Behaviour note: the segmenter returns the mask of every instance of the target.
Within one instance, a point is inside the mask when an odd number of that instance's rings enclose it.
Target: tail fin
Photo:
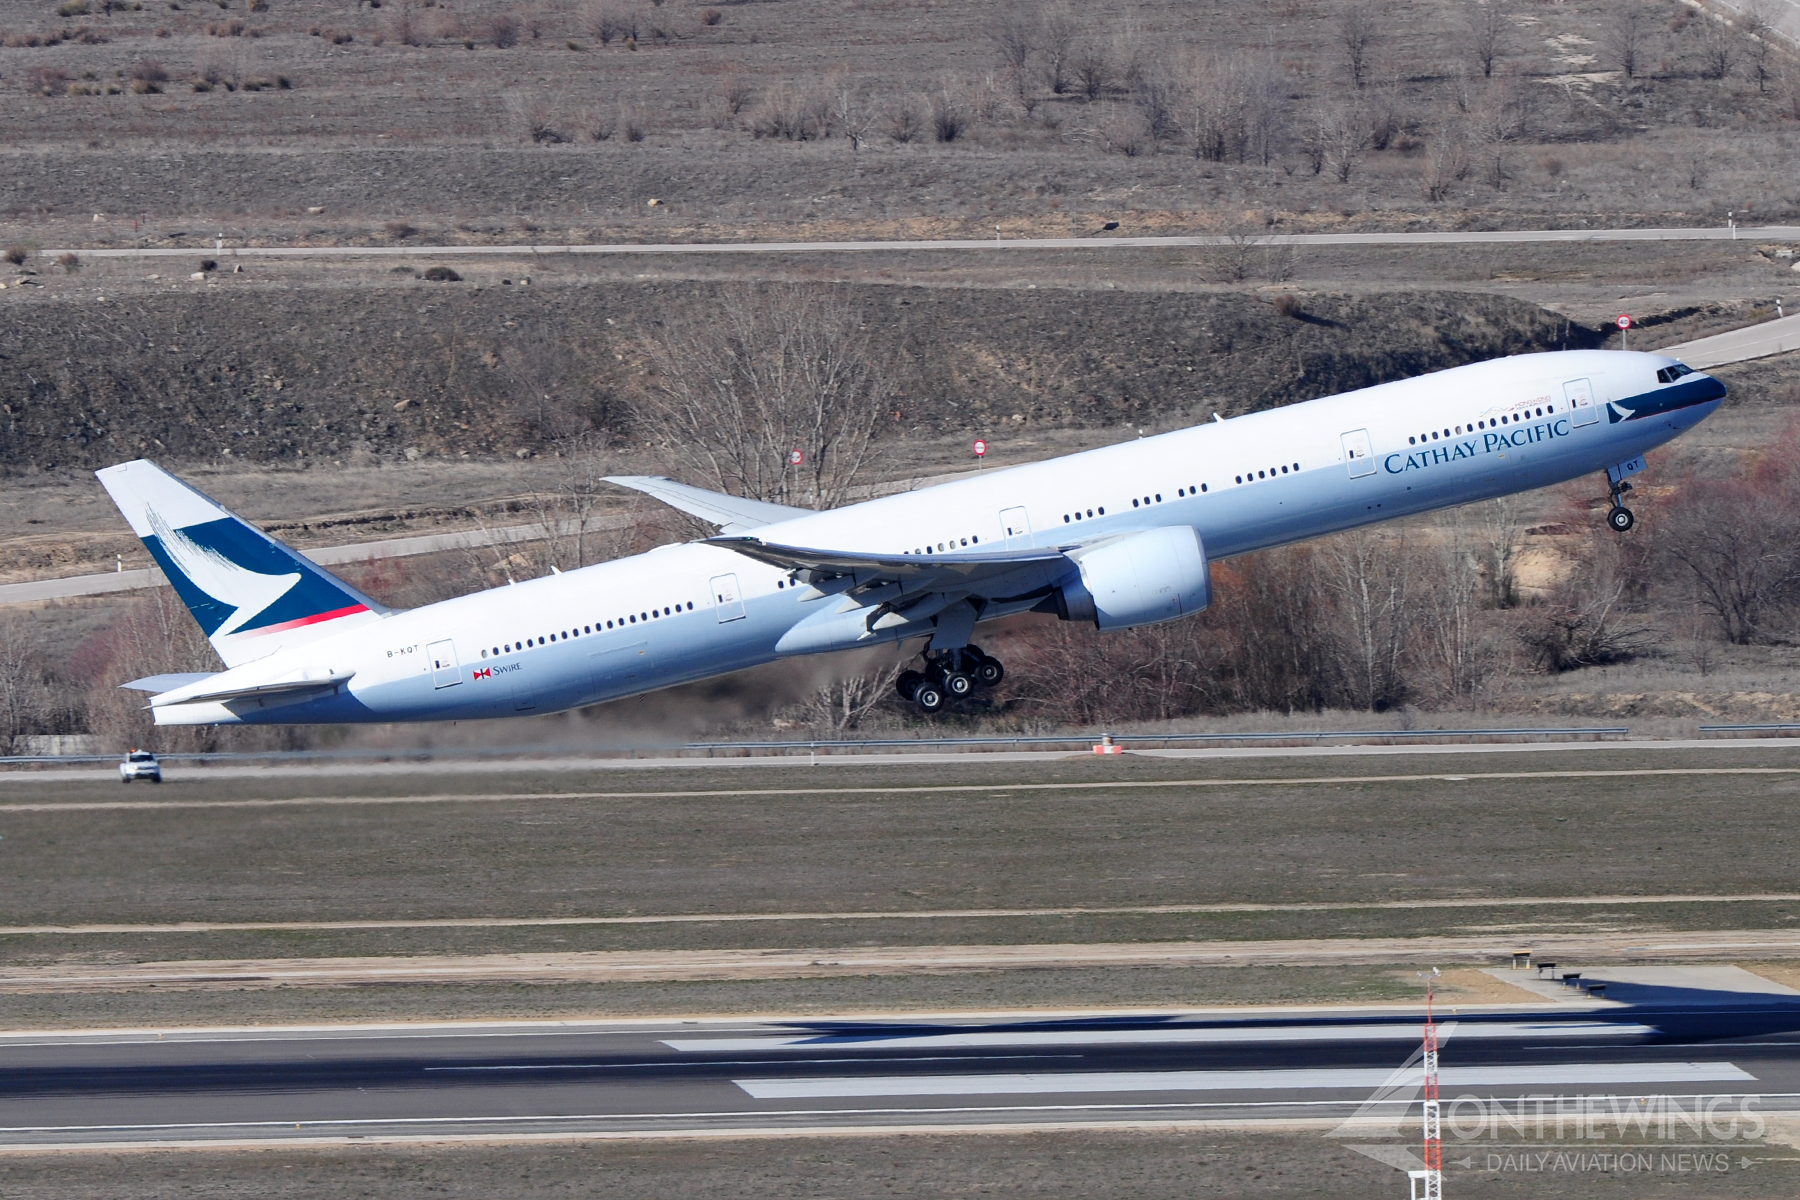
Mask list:
[[[386,615],[386,609],[147,460],[137,460],[99,470],[97,476],[191,612],[228,668]]]

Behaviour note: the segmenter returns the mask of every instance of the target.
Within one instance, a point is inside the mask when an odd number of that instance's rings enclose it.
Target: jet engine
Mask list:
[[[1206,608],[1211,600],[1210,567],[1198,533],[1188,525],[1146,530],[1077,554],[1078,573],[1061,580],[1054,593],[1057,616],[1066,621],[1092,621],[1099,630],[1115,630],[1170,621]]]

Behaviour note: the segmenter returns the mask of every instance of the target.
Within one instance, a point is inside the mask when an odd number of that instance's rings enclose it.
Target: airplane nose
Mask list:
[[[1700,385],[1700,402],[1707,402],[1722,399],[1728,394],[1728,390],[1722,382],[1708,375],[1700,375],[1697,381]]]

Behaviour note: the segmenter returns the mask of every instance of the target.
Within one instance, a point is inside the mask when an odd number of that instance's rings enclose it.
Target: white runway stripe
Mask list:
[[[1423,1026],[1418,1022],[1375,1025],[1264,1027],[1164,1027],[1125,1030],[995,1031],[929,1034],[807,1035],[739,1038],[694,1038],[664,1039],[662,1044],[681,1052],[721,1052],[744,1053],[794,1048],[895,1049],[925,1049],[1012,1046],[1090,1046],[1170,1044],[1195,1045],[1251,1043],[1418,1040]],[[1572,1021],[1568,1022],[1442,1023],[1439,1028],[1440,1042],[1451,1039],[1629,1037],[1653,1032],[1647,1025],[1625,1022]]]
[[[1034,1073],[844,1077],[738,1080],[732,1081],[754,1099],[809,1099],[902,1096],[943,1096],[1269,1090],[1344,1089],[1369,1091],[1419,1080],[1419,1070],[1399,1074],[1382,1068],[1334,1068],[1305,1070]],[[1671,1062],[1667,1063],[1561,1064],[1443,1068],[1439,1077],[1444,1088],[1588,1085],[1624,1085],[1665,1082],[1747,1082],[1756,1078],[1729,1062]]]

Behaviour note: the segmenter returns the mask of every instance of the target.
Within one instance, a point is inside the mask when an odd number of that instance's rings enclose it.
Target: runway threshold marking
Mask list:
[[[129,801],[123,800],[0,804],[0,813],[83,811],[261,808],[309,806],[502,803],[551,800],[648,800],[781,797],[1128,790],[1178,788],[1264,787],[1436,782],[1459,783],[1520,780],[1724,776],[1800,776],[1800,768],[1713,767],[1509,772],[1157,780],[1114,780],[800,788],[549,792],[480,794],[441,793],[409,796],[361,796]]]
[[[1395,901],[1180,904],[1137,906],[1078,906],[1043,908],[627,915],[564,917],[493,917],[291,922],[186,922],[0,926],[0,936],[142,934],[279,931],[343,931],[454,928],[499,928],[895,920],[939,920],[1061,918],[1080,916],[1185,915],[1414,909],[1454,909],[1578,907],[1781,902],[1800,902],[1800,893],[1754,893],[1723,895],[1680,894],[1640,896],[1429,898]]]
[[[1261,1090],[1378,1089],[1422,1083],[1422,1067],[1393,1070],[1378,1068],[1324,1068],[1289,1070],[1008,1073],[969,1075],[880,1076],[734,1080],[734,1084],[753,1098],[786,1100],[904,1096],[1065,1094]],[[1445,1067],[1439,1072],[1442,1085],[1450,1087],[1489,1087],[1633,1084],[1659,1082],[1753,1082],[1756,1078],[1730,1062],[1687,1062],[1683,1063],[1606,1063],[1463,1067]]]

